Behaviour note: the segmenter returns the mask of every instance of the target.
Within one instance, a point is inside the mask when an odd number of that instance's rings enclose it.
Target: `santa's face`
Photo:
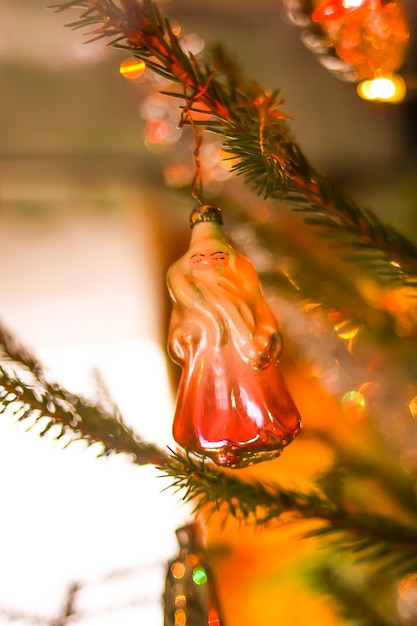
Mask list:
[[[198,271],[217,268],[228,265],[230,254],[225,251],[211,248],[192,253],[189,260],[190,266],[193,271]]]

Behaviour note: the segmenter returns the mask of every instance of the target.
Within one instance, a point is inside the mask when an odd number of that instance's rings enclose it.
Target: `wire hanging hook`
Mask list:
[[[179,126],[181,127],[187,122],[189,123],[193,131],[195,144],[194,155],[195,171],[191,186],[191,196],[197,200],[199,204],[203,204],[202,196],[203,192],[203,182],[202,175],[201,156],[200,152],[203,139],[202,133],[200,132],[196,123],[191,113],[193,104],[201,98],[207,90],[217,68],[214,67],[211,72],[204,87],[201,89],[190,98],[187,93],[187,87],[184,83],[184,93],[185,105],[181,113],[180,123]]]

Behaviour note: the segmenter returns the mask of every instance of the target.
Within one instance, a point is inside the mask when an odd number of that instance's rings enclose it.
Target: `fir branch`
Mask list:
[[[321,590],[331,594],[332,598],[336,600],[340,612],[342,616],[350,620],[358,620],[365,626],[398,626],[402,622],[391,617],[383,616],[376,610],[368,600],[368,594],[364,593],[362,589],[359,591],[357,585],[353,585],[340,575],[340,572],[335,572],[328,567],[323,567],[315,572],[315,581]]]
[[[119,411],[114,405],[110,407],[96,405],[77,395],[71,393],[56,383],[52,383],[48,380],[41,364],[26,348],[22,347],[4,327],[0,326],[0,359],[4,365],[0,367],[0,413],[8,412],[19,421],[28,423],[29,428],[42,424],[41,436],[49,435],[58,440],[64,437],[69,443],[83,439],[89,446],[98,443],[102,445],[101,457],[115,453],[123,453],[131,456],[134,462],[140,465],[147,464],[159,464],[166,459],[166,455],[154,445],[141,441],[123,421]]]
[[[73,28],[96,27],[91,33],[96,38],[110,38],[109,45],[126,50],[145,61],[150,69],[184,86],[184,98],[206,106],[215,118],[203,123],[206,128],[223,136],[224,147],[235,159],[232,171],[244,177],[246,181],[260,196],[282,199],[296,211],[304,213],[304,221],[313,227],[320,227],[326,236],[353,250],[361,252],[361,263],[366,265],[381,279],[412,287],[417,286],[417,246],[392,228],[383,224],[371,211],[361,208],[352,200],[337,190],[328,179],[315,170],[291,137],[278,94],[265,91],[254,81],[245,84],[235,66],[219,46],[213,52],[209,63],[197,61],[192,55],[184,52],[168,21],[162,17],[156,5],[150,0],[77,0],[54,6],[55,11],[74,9],[83,11],[79,19],[68,25]],[[374,252],[380,252],[382,256],[376,260]],[[360,262],[350,255],[349,262]]]
[[[138,465],[149,463],[159,466],[165,475],[174,479],[171,488],[185,491],[184,500],[196,502],[196,510],[204,506],[233,516],[242,521],[265,525],[277,520],[284,512],[286,521],[316,520],[319,525],[308,533],[330,539],[343,549],[360,553],[364,559],[388,560],[405,574],[417,569],[417,527],[364,511],[354,514],[338,495],[330,481],[328,491],[324,479],[320,485],[321,489],[308,492],[295,491],[275,485],[244,481],[203,461],[198,461],[181,452],[174,452],[170,458],[155,446],[141,441],[123,422],[116,407],[111,413],[69,392],[59,385],[48,381],[40,363],[4,329],[0,328],[0,357],[6,366],[0,366],[0,413],[8,411],[19,421],[27,421],[30,427],[40,423],[43,427],[40,436],[49,434],[56,439],[67,438],[69,443],[82,439],[89,445],[100,443],[103,449],[101,454],[122,453],[129,454]]]
[[[321,536],[329,539],[339,547],[351,551],[360,553],[364,559],[387,559],[404,573],[414,571],[417,567],[417,527],[376,514],[361,512],[354,513],[341,501],[332,500],[323,487],[321,491],[316,490],[307,492],[295,491],[271,484],[262,484],[256,481],[248,482],[215,468],[212,464],[197,460],[189,455],[181,452],[174,452],[168,462],[160,467],[166,476],[174,479],[171,487],[177,491],[184,490],[184,500],[194,501],[196,511],[207,506],[212,513],[218,511],[246,522],[252,521],[258,525],[267,525],[285,513],[285,521],[316,520],[319,526],[308,532],[308,536]]]
[[[336,442],[328,432],[316,430],[304,431],[304,436],[321,441],[332,448],[335,456],[335,462],[332,466],[331,475],[327,475],[317,482],[320,486],[323,480],[327,493],[333,493],[333,489],[340,493],[340,486],[344,483],[346,476],[354,477],[358,479],[370,479],[379,485],[381,489],[389,495],[390,500],[397,503],[407,516],[417,519],[417,504],[415,496],[415,484],[414,477],[408,473],[400,463],[396,453],[389,450],[381,438],[380,434],[376,429],[372,429],[372,456],[368,451],[364,454],[352,449],[343,446],[342,442]]]

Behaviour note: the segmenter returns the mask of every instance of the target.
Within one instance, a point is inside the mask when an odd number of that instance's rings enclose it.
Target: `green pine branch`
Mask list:
[[[338,462],[335,470],[318,482],[315,488],[308,491],[292,490],[276,485],[242,480],[233,472],[223,471],[202,460],[198,460],[182,452],[174,452],[169,456],[156,446],[143,442],[124,423],[117,409],[112,404],[112,412],[103,406],[97,406],[49,381],[39,361],[6,330],[0,326],[0,397],[1,413],[11,413],[16,420],[28,423],[29,427],[41,424],[40,435],[65,440],[67,445],[81,439],[89,445],[101,444],[100,456],[121,453],[129,455],[133,462],[141,465],[149,463],[158,466],[165,476],[173,479],[170,487],[183,493],[183,499],[194,503],[195,509],[208,508],[225,516],[231,515],[242,522],[267,525],[277,521],[285,512],[285,520],[295,522],[309,520],[318,522],[308,535],[321,536],[341,549],[357,552],[361,559],[389,562],[400,574],[415,571],[417,567],[417,505],[409,499],[413,492],[412,479],[403,474],[394,477],[395,468],[381,476],[371,460],[349,455],[338,448]],[[410,521],[406,522],[363,510],[353,511],[336,482],[343,481],[343,465],[352,474],[372,476],[381,483],[408,513]]]
[[[365,511],[353,511],[343,497],[335,498],[334,492],[326,489],[326,479],[320,480],[320,487],[305,492],[284,488],[276,484],[267,484],[256,481],[247,482],[233,474],[219,470],[209,463],[198,460],[182,452],[175,452],[169,460],[161,468],[165,475],[174,479],[170,487],[185,493],[184,500],[195,503],[195,512],[207,506],[212,513],[217,512],[223,514],[226,521],[228,514],[243,522],[251,522],[257,525],[268,525],[277,520],[285,513],[285,521],[295,522],[308,520],[317,521],[317,526],[312,530],[308,531],[307,536],[320,536],[341,549],[356,553],[364,560],[382,561],[394,567],[398,573],[405,574],[415,571],[417,567],[417,521],[405,523],[379,514]]]
[[[400,626],[402,622],[398,619],[393,618],[391,615],[381,615],[380,611],[376,610],[369,596],[374,599],[378,594],[369,589],[363,590],[362,585],[359,591],[358,585],[349,581],[342,576],[338,570],[337,572],[326,566],[315,572],[315,582],[322,592],[327,592],[336,602],[342,616],[349,620],[358,620],[358,624],[365,626]]]
[[[126,51],[145,61],[149,69],[180,85],[181,91],[167,94],[185,99],[185,106],[191,115],[203,105],[212,113],[212,118],[200,125],[222,136],[225,150],[233,157],[233,171],[240,176],[261,196],[281,199],[294,210],[303,213],[305,223],[321,230],[329,239],[336,240],[350,251],[347,257],[349,262],[367,266],[381,280],[411,287],[417,287],[417,246],[393,228],[384,224],[369,210],[360,208],[354,201],[336,189],[330,180],[315,170],[291,136],[278,92],[270,93],[253,81],[244,82],[236,66],[218,45],[206,59],[198,60],[191,54],[184,52],[167,19],[163,17],[152,0],[121,0],[118,4],[113,0],[76,0],[53,6],[56,11],[74,10],[81,11],[80,18],[67,25],[73,29],[88,28],[93,40],[108,39],[110,45]]]
[[[198,460],[180,451],[168,455],[155,446],[142,441],[124,424],[117,407],[97,406],[49,381],[40,362],[7,331],[0,326],[0,413],[9,413],[18,421],[26,422],[29,428],[41,424],[40,436],[66,440],[66,446],[81,439],[89,445],[100,444],[101,450],[97,455],[128,454],[134,463],[157,465],[165,477],[172,479],[170,487],[183,493],[183,500],[194,503],[196,511],[205,508],[223,514],[225,519],[230,515],[243,522],[259,525],[268,525],[279,520],[284,513],[286,523],[309,520],[318,522],[308,534],[322,537],[336,545],[367,560],[388,562],[399,572],[404,574],[417,570],[417,506],[407,500],[414,489],[411,476],[396,473],[396,479],[386,480],[370,460],[348,455],[347,451],[338,448],[339,463],[309,491],[293,490],[276,485],[243,480],[234,472],[223,471],[202,460]],[[344,475],[342,465],[358,476],[364,473],[380,481],[391,497],[404,507],[406,521],[393,519],[377,513],[360,510],[353,512],[340,487]]]
[[[69,443],[79,440],[85,441],[88,445],[101,444],[101,455],[106,456],[115,453],[123,453],[130,456],[134,462],[140,465],[147,464],[159,464],[165,461],[166,455],[155,446],[142,441],[123,421],[119,411],[114,405],[109,406],[97,405],[65,389],[57,383],[49,381],[40,362],[10,334],[4,327],[0,326],[0,409],[0,413],[8,413],[18,421],[27,423],[29,428],[41,425],[40,436],[48,435],[57,440],[62,439]]]

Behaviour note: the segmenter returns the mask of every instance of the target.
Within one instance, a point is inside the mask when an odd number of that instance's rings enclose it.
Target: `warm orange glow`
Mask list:
[[[174,578],[178,579],[183,577],[185,573],[185,567],[183,563],[179,562],[176,562],[171,565],[171,571]]]
[[[146,67],[145,62],[134,57],[130,57],[122,62],[120,66],[120,71],[121,75],[128,79],[133,80],[140,78],[144,72]]]
[[[410,402],[408,406],[412,416],[415,419],[417,419],[417,396],[414,396]]]
[[[311,15],[313,21],[319,22],[326,35],[329,44],[333,46],[338,57],[354,69],[358,80],[368,80],[378,75],[387,76],[400,68],[407,54],[410,31],[403,0],[383,3],[379,0],[313,0],[314,9]]]
[[[166,184],[171,187],[182,187],[188,184],[190,184],[193,178],[193,171],[191,167],[185,164],[179,163],[167,165],[163,172]]]
[[[417,581],[417,575],[415,572],[404,577],[400,582],[398,586],[398,592],[401,597],[406,597],[408,592],[416,585]]]
[[[362,393],[355,390],[351,390],[344,394],[341,402],[342,408],[343,413],[345,417],[350,423],[354,423],[358,422],[362,420],[366,413],[365,404],[366,406],[365,398]]]
[[[171,28],[174,35],[178,37],[181,33],[182,29],[181,25],[175,22],[174,21],[171,25]]]
[[[344,321],[339,324],[335,324],[334,328],[337,334],[341,339],[348,340],[354,339],[357,335],[360,329],[358,326],[352,326],[348,321]]]
[[[186,605],[186,597],[184,594],[180,594],[175,597],[175,606],[179,608],[184,608]]]
[[[198,557],[194,554],[189,554],[186,558],[186,563],[191,567],[195,567],[198,563]]]
[[[185,626],[185,625],[187,621],[187,617],[185,612],[183,609],[179,609],[175,611],[175,626]]]
[[[154,144],[158,144],[163,143],[167,139],[168,135],[168,127],[167,123],[163,120],[159,119],[152,119],[147,122],[145,129],[145,138],[147,142]]]
[[[208,626],[221,626],[220,623],[219,615],[216,609],[210,608],[208,614]]]
[[[189,112],[189,116],[191,117],[193,121],[205,121],[209,120],[212,114],[208,106],[201,102],[197,101],[193,103],[192,107]]]
[[[365,80],[358,84],[357,88],[357,92],[360,97],[367,100],[387,102],[394,103],[398,103],[404,100],[406,93],[406,87],[405,82],[400,75],[393,74],[388,76],[379,76],[371,80]]]

